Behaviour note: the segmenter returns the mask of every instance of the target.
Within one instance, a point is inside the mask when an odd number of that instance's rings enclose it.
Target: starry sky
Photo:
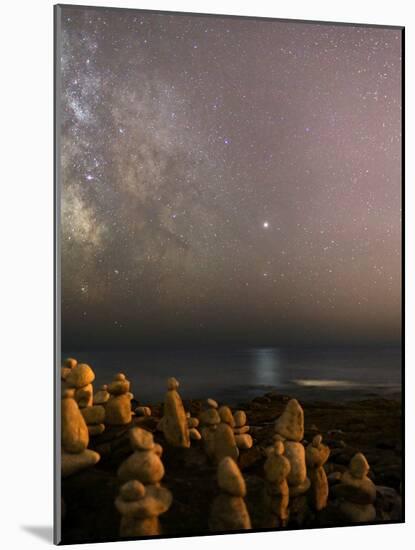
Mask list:
[[[74,7],[60,10],[60,132],[62,348],[134,346],[398,344],[401,336],[401,58],[402,38],[400,29],[334,25]]]

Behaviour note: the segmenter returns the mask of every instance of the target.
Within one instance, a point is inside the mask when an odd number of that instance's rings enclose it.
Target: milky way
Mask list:
[[[60,152],[63,345],[67,347],[222,344],[262,345],[352,343],[396,343],[400,340],[401,244],[401,29],[375,28],[235,18],[161,14],[124,10],[65,7],[61,11]]]

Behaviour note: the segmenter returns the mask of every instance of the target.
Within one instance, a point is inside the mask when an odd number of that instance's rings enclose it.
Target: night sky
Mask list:
[[[61,156],[62,345],[64,349],[132,346],[397,344],[401,339],[401,30],[219,17],[177,15],[89,8],[63,7],[61,14]]]

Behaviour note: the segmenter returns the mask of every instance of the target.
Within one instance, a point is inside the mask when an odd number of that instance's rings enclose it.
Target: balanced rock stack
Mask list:
[[[160,445],[154,443],[153,436],[150,432],[137,427],[131,429],[129,434],[134,453],[120,465],[117,476],[123,484],[120,489],[120,493],[115,502],[116,507],[122,516],[120,528],[120,536],[127,537],[159,535],[161,532],[159,516],[167,511],[171,505],[172,496],[169,490],[161,486],[160,482],[164,475],[164,469],[161,459],[162,449]]]
[[[225,457],[230,457],[236,461],[239,455],[239,451],[236,442],[233,430],[234,424],[234,419],[230,408],[226,406],[221,406],[218,411],[221,422],[218,424],[214,433],[214,459],[218,465]]]
[[[215,435],[216,429],[221,420],[218,411],[218,404],[214,399],[209,399],[206,401],[208,408],[202,411],[199,416],[200,426],[200,432],[202,437],[204,449],[207,455],[210,459],[214,459],[215,439]]]
[[[201,435],[198,429],[197,429],[199,425],[199,419],[195,417],[192,417],[190,413],[188,411],[186,414],[188,429],[189,427],[189,433],[190,439],[195,440],[199,440],[201,439]]]
[[[372,481],[367,477],[370,467],[365,457],[361,452],[354,455],[349,464],[349,471],[344,472],[340,483],[332,488],[337,499],[339,499],[339,510],[347,521],[356,522],[370,522],[375,520],[376,516],[376,512],[374,504],[376,497],[376,487]]]
[[[130,387],[130,382],[128,381],[123,373],[118,373],[113,380],[108,386],[108,392],[110,393],[110,397],[106,404],[105,411],[105,422],[107,425],[116,426],[128,424],[131,422],[132,414],[131,408]]]
[[[229,457],[224,457],[218,465],[217,477],[218,483],[221,493],[215,499],[212,506],[209,524],[209,528],[213,531],[223,531],[247,529],[251,529],[251,523],[249,515],[244,499],[246,492],[246,485],[243,477],[235,461]]]
[[[87,448],[89,441],[89,435],[86,423],[74,398],[75,393],[74,389],[64,389],[61,405],[61,445],[62,449],[61,456],[61,464],[62,476],[66,477],[92,465],[96,464],[100,458],[99,454]]]
[[[320,511],[326,507],[329,491],[327,476],[323,467],[330,455],[330,449],[322,443],[322,435],[316,435],[313,439],[311,444],[308,445],[306,451],[306,461],[308,469],[308,472],[311,483],[311,497],[313,506],[316,511]]]
[[[61,368],[61,380],[63,384],[65,382],[67,377],[70,373],[73,367],[74,368],[77,364],[77,360],[73,358],[66,358],[63,362]]]
[[[91,367],[84,363],[79,363],[71,369],[65,380],[66,386],[69,388],[74,388],[75,392],[74,397],[80,408],[92,406],[93,402],[93,388],[92,383],[95,379],[95,375]]]
[[[253,445],[253,441],[251,435],[248,433],[250,428],[246,423],[247,419],[246,414],[243,410],[238,410],[233,414],[234,422],[234,432],[236,444],[239,449],[250,449]]]
[[[179,386],[179,382],[174,378],[169,378],[167,382],[168,391],[165,395],[164,406],[164,415],[159,424],[158,428],[163,431],[166,440],[171,446],[186,448],[190,447],[190,438],[188,422],[181,398],[177,390]]]
[[[264,497],[265,503],[265,507],[268,512],[268,516],[265,527],[285,527],[288,520],[289,489],[287,481],[287,477],[290,473],[291,467],[289,460],[283,455],[284,451],[284,443],[280,440],[276,440],[273,445],[267,449],[267,458],[264,465],[266,479]]]
[[[104,407],[105,407],[110,398],[110,394],[108,391],[108,386],[109,385],[105,384],[101,386],[101,388],[94,394],[93,401],[94,405],[100,405]]]
[[[276,440],[280,439],[284,441],[285,455],[288,459],[291,465],[291,469],[287,479],[290,490],[290,497],[294,497],[304,493],[310,488],[310,481],[307,476],[304,446],[299,442],[303,439],[304,433],[304,414],[302,408],[296,399],[291,399],[288,403],[283,413],[276,421],[275,426],[276,436],[274,436]]]

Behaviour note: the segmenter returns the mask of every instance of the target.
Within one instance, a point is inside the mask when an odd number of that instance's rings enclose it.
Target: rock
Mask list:
[[[234,428],[234,434],[236,435],[240,435],[248,433],[250,431],[250,427],[247,425],[237,428]]]
[[[289,488],[287,482],[287,477],[290,471],[291,467],[289,460],[283,454],[284,450],[284,446],[281,441],[277,441],[274,445],[267,450],[267,458],[264,465],[266,479],[264,495],[264,503],[267,514],[266,525],[273,527],[282,527],[286,525],[288,518]]]
[[[358,479],[363,479],[369,472],[370,468],[368,463],[365,457],[362,453],[358,453],[354,455],[350,462],[349,468],[352,476]]]
[[[169,391],[175,391],[178,389],[179,385],[179,384],[178,380],[173,377],[172,377],[167,380],[167,387]]]
[[[251,529],[251,523],[247,508],[243,498],[239,497],[231,496],[227,494],[220,494],[214,501],[211,512],[209,527],[211,531],[220,532],[234,530]]]
[[[168,378],[168,390],[165,396],[164,405],[164,413],[162,426],[164,435],[169,444],[176,447],[182,447],[186,448],[190,447],[190,438],[188,425],[186,416],[181,398],[177,391],[179,384],[175,378]]]
[[[107,385],[103,385],[98,392],[97,391],[93,397],[93,404],[96,405],[105,405],[109,399],[110,398],[110,394],[108,391],[108,387]]]
[[[320,511],[326,507],[328,499],[329,491],[328,480],[323,466],[327,461],[330,454],[330,450],[327,446],[322,444],[322,435],[315,435],[311,444],[307,446],[306,453],[306,461],[308,468],[308,472],[311,485],[311,499],[313,506],[316,511]]]
[[[103,424],[105,417],[105,408],[100,405],[96,405],[81,409],[81,412],[87,424]]]
[[[222,422],[227,424],[232,427],[234,427],[234,419],[231,411],[229,407],[225,406],[223,406],[219,408],[219,415]]]
[[[61,367],[61,380],[64,381],[65,381],[71,371],[71,369],[66,367]]]
[[[93,405],[93,387],[91,383],[81,388],[75,389],[75,398],[80,408],[89,407]]]
[[[215,425],[220,423],[220,418],[219,414],[217,410],[212,408],[201,412],[199,416],[201,426],[202,425]]]
[[[164,467],[158,455],[152,450],[150,451],[136,451],[125,460],[120,466],[117,473],[118,477],[121,481],[128,481],[134,479],[140,480],[143,484],[152,484],[157,483],[164,477]]]
[[[235,435],[235,440],[236,444],[239,449],[249,449],[253,446],[253,442],[252,437],[248,434],[243,434],[239,435]]]
[[[64,450],[69,453],[81,453],[87,448],[89,441],[88,429],[85,421],[73,396],[74,394],[73,390],[65,390],[61,404],[61,444]]]
[[[130,480],[121,487],[120,492],[120,496],[124,501],[129,502],[138,500],[144,497],[145,493],[145,488],[143,484],[137,480]]]
[[[342,477],[342,473],[338,471],[334,471],[327,476],[329,484],[332,485],[334,485],[340,482]]]
[[[195,428],[190,428],[189,431],[189,435],[191,440],[201,440],[202,438],[202,437],[199,431]]]
[[[289,485],[292,486],[303,484],[305,481],[307,476],[306,474],[305,451],[303,445],[299,443],[292,441],[285,441],[285,455],[288,459],[290,463],[291,469],[287,480]]]
[[[215,409],[218,409],[219,405],[218,404],[214,399],[208,398],[206,401],[208,406]]]
[[[150,407],[140,406],[135,409],[135,414],[140,417],[148,417],[152,415]]]
[[[214,446],[213,444],[215,461],[218,463],[220,463],[224,457],[230,457],[236,461],[239,455],[238,449],[236,445],[235,437],[232,429],[230,425],[222,421],[216,428],[214,435]]]
[[[199,419],[194,417],[189,417],[187,421],[189,429],[193,428],[197,428],[199,424]]]
[[[126,394],[130,392],[130,383],[126,377],[124,373],[118,372],[114,377],[112,381],[108,386],[108,390],[111,395],[119,395]]]
[[[111,395],[111,397],[107,403],[105,409],[105,423],[109,425],[114,425],[114,426],[127,424],[131,422],[132,415],[131,414],[131,402],[129,398],[125,393],[120,395]]]
[[[246,413],[242,410],[237,410],[234,414],[233,416],[234,420],[234,425],[236,428],[240,428],[244,426],[245,426],[247,420]]]
[[[219,464],[217,474],[218,480],[218,484],[221,490],[231,495],[235,496],[244,497],[246,494],[246,487],[244,479],[235,461],[229,457],[225,457]]]
[[[121,515],[120,534],[121,537],[138,537],[159,535],[161,532],[158,516],[166,512],[171,505],[172,499],[171,493],[165,488],[151,485],[146,487],[143,497],[138,495],[135,500],[127,500],[122,497],[125,490],[125,485],[121,488],[120,493],[115,502],[115,506]]]
[[[61,457],[61,467],[62,477],[67,477],[76,473],[84,469],[94,465],[100,460],[100,455],[96,452],[89,449],[85,449],[85,450],[77,454],[68,453],[62,450]]]
[[[304,414],[302,408],[296,399],[291,399],[286,406],[285,410],[275,423],[275,431],[288,440],[298,442],[302,440],[304,436]]]
[[[244,450],[240,455],[238,459],[238,464],[241,470],[244,470],[252,467],[257,464],[263,459],[263,455],[260,448],[258,446],[254,446],[247,450]]]
[[[129,430],[129,436],[132,448],[135,450],[144,451],[152,450],[155,447],[154,440],[152,433],[140,428],[136,427]]]
[[[96,425],[88,425],[88,431],[90,436],[94,436],[101,435],[105,430],[105,425],[103,424],[98,424]]]
[[[71,371],[67,377],[66,380],[68,387],[81,388],[88,385],[92,383],[95,378],[95,374],[89,365],[82,363],[71,368]]]
[[[359,522],[365,523],[374,521],[376,518],[376,510],[372,504],[367,505],[363,505],[346,501],[340,502],[339,508],[340,512],[347,518],[347,520],[355,523]]]
[[[67,368],[72,369],[77,366],[78,363],[76,359],[72,358],[66,358],[63,362],[63,367]]]

